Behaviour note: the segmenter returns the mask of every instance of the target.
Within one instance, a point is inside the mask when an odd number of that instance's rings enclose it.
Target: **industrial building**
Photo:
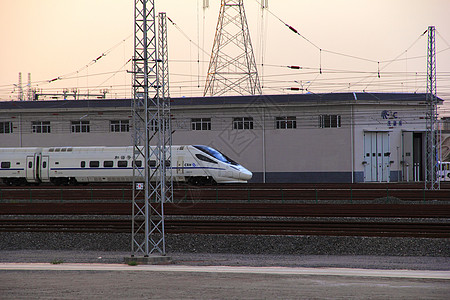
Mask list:
[[[332,93],[328,94],[306,94],[171,98],[173,145],[192,144],[209,145],[221,151],[253,172],[252,182],[387,182],[423,180],[425,170],[426,140],[426,95],[405,93]],[[0,102],[0,147],[99,146],[116,146],[133,145],[132,99],[102,99],[96,100],[21,101]]]

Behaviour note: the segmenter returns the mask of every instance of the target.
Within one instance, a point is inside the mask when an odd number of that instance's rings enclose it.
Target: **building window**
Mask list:
[[[159,130],[159,126],[158,120],[154,119],[152,119],[150,123],[150,128],[148,128],[152,131],[157,131]],[[167,120],[162,120],[165,125],[165,130],[168,131],[170,130],[169,127],[170,124],[169,123]]]
[[[244,129],[253,129],[253,118],[251,117],[239,117],[233,119],[233,129],[239,129],[237,130]]]
[[[276,129],[292,129],[297,128],[296,125],[296,117],[294,116],[288,116],[284,117],[277,117],[275,118],[276,124]]]
[[[341,126],[341,116],[339,115],[320,115],[319,118],[319,127],[322,128],[340,128]]]
[[[191,126],[192,130],[211,130],[211,118],[195,118],[191,119]]]
[[[90,132],[90,122],[88,121],[72,121],[71,124],[71,129],[72,133],[86,133]]]
[[[35,133],[51,133],[50,121],[32,121],[32,132]]]
[[[0,134],[4,133],[5,134],[13,133],[13,129],[12,122],[0,122]]]
[[[129,132],[129,120],[112,120],[114,121],[110,121],[110,131],[113,132]]]

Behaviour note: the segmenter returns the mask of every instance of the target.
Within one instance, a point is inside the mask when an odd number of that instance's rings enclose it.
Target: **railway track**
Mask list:
[[[450,218],[450,205],[442,204],[438,205],[426,204],[323,204],[257,203],[166,203],[164,214],[170,216],[251,216],[256,217],[260,216],[267,217],[318,217],[355,218],[359,217],[386,218]],[[18,216],[27,215],[87,215],[100,215],[105,216],[112,215],[131,216],[132,203],[0,203],[0,215],[14,215]]]
[[[165,208],[166,221],[165,225],[166,233],[221,234],[278,235],[315,235],[348,236],[415,237],[440,238],[450,238],[450,205],[392,204],[293,204],[255,203],[214,203],[180,204],[166,203]],[[131,233],[131,203],[0,203],[0,232],[69,232],[98,233]]]
[[[410,222],[349,222],[327,221],[261,221],[249,220],[245,221],[239,220],[204,220],[200,221],[180,219],[181,220],[169,220],[165,222],[166,233],[213,234],[270,235],[315,235],[340,236],[399,237],[444,238],[450,238],[450,224]],[[28,220],[0,220],[0,232],[59,232],[82,233],[131,233],[131,220],[115,220],[111,219],[99,220],[30,219]]]
[[[393,200],[400,201],[450,201],[450,182],[441,183],[441,190],[424,190],[423,183],[416,183],[408,184],[404,183],[354,184],[265,184],[229,185],[198,187],[183,185],[176,185],[174,189],[174,202],[188,201],[192,202],[201,201],[276,201],[280,202],[291,201],[346,201],[350,202],[365,201],[383,201],[388,202]],[[132,200],[132,189],[130,185],[107,185],[77,186],[34,186],[12,187],[0,186],[0,202],[20,201],[25,202],[45,201],[76,202],[91,201],[126,202]]]
[[[440,191],[424,191],[422,184],[395,184],[255,184],[200,187],[176,186],[174,192],[175,203],[165,203],[166,226],[166,233],[227,234],[308,235],[411,237],[450,238],[450,232],[450,184],[443,184]],[[127,220],[116,216],[131,216],[131,185],[98,185],[96,186],[72,186],[0,187],[0,232],[64,232],[131,233],[131,217]],[[89,217],[93,215],[102,216],[100,220]],[[365,222],[362,218],[380,218]]]

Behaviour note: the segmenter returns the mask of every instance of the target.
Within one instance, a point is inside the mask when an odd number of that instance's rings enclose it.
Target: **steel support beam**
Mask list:
[[[440,179],[438,175],[439,166],[438,135],[439,137],[438,120],[438,102],[436,94],[437,93],[436,86],[436,56],[435,33],[435,26],[428,26],[427,72],[427,94],[426,137],[426,161],[425,184],[425,189],[430,190],[440,190]]]
[[[165,43],[158,42],[156,29],[158,22],[155,13],[154,0],[135,0],[135,36],[133,66],[133,129],[134,135],[133,158],[133,171],[134,179],[133,183],[132,216],[132,257],[139,254],[147,257],[154,253],[165,255],[164,206],[168,196],[170,200],[172,188],[167,189],[167,176],[169,176],[169,182],[173,182],[170,175],[170,149],[171,145],[170,130],[170,118],[166,119],[170,113],[168,97],[167,51],[165,50],[162,64],[158,46],[164,45],[167,49],[167,36],[163,37]]]
[[[222,0],[210,62],[205,86],[204,95],[217,96],[232,93],[242,95],[258,95],[262,93],[255,59],[251,41],[244,7],[243,0]]]

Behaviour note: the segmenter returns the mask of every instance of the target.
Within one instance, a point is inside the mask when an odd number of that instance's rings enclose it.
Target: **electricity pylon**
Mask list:
[[[440,190],[439,165],[438,137],[439,130],[437,129],[438,121],[437,123],[438,113],[437,109],[438,107],[438,100],[436,94],[436,58],[435,35],[435,26],[428,26],[428,40],[427,63],[427,96],[426,135],[426,161],[425,184],[425,188],[429,190]]]
[[[168,91],[167,50],[162,48],[167,47],[166,27],[162,29],[158,42],[157,35],[157,19],[155,15],[154,0],[135,0],[135,37],[133,67],[133,126],[134,136],[133,159],[133,169],[132,242],[132,257],[136,254],[143,254],[145,258],[154,253],[165,254],[164,203],[171,198],[170,152],[171,146],[170,115]],[[160,16],[161,24],[166,25],[165,16]]]
[[[217,96],[227,94],[254,95],[262,93],[255,59],[251,41],[244,7],[243,0],[222,0],[210,62],[205,86],[204,95]]]

